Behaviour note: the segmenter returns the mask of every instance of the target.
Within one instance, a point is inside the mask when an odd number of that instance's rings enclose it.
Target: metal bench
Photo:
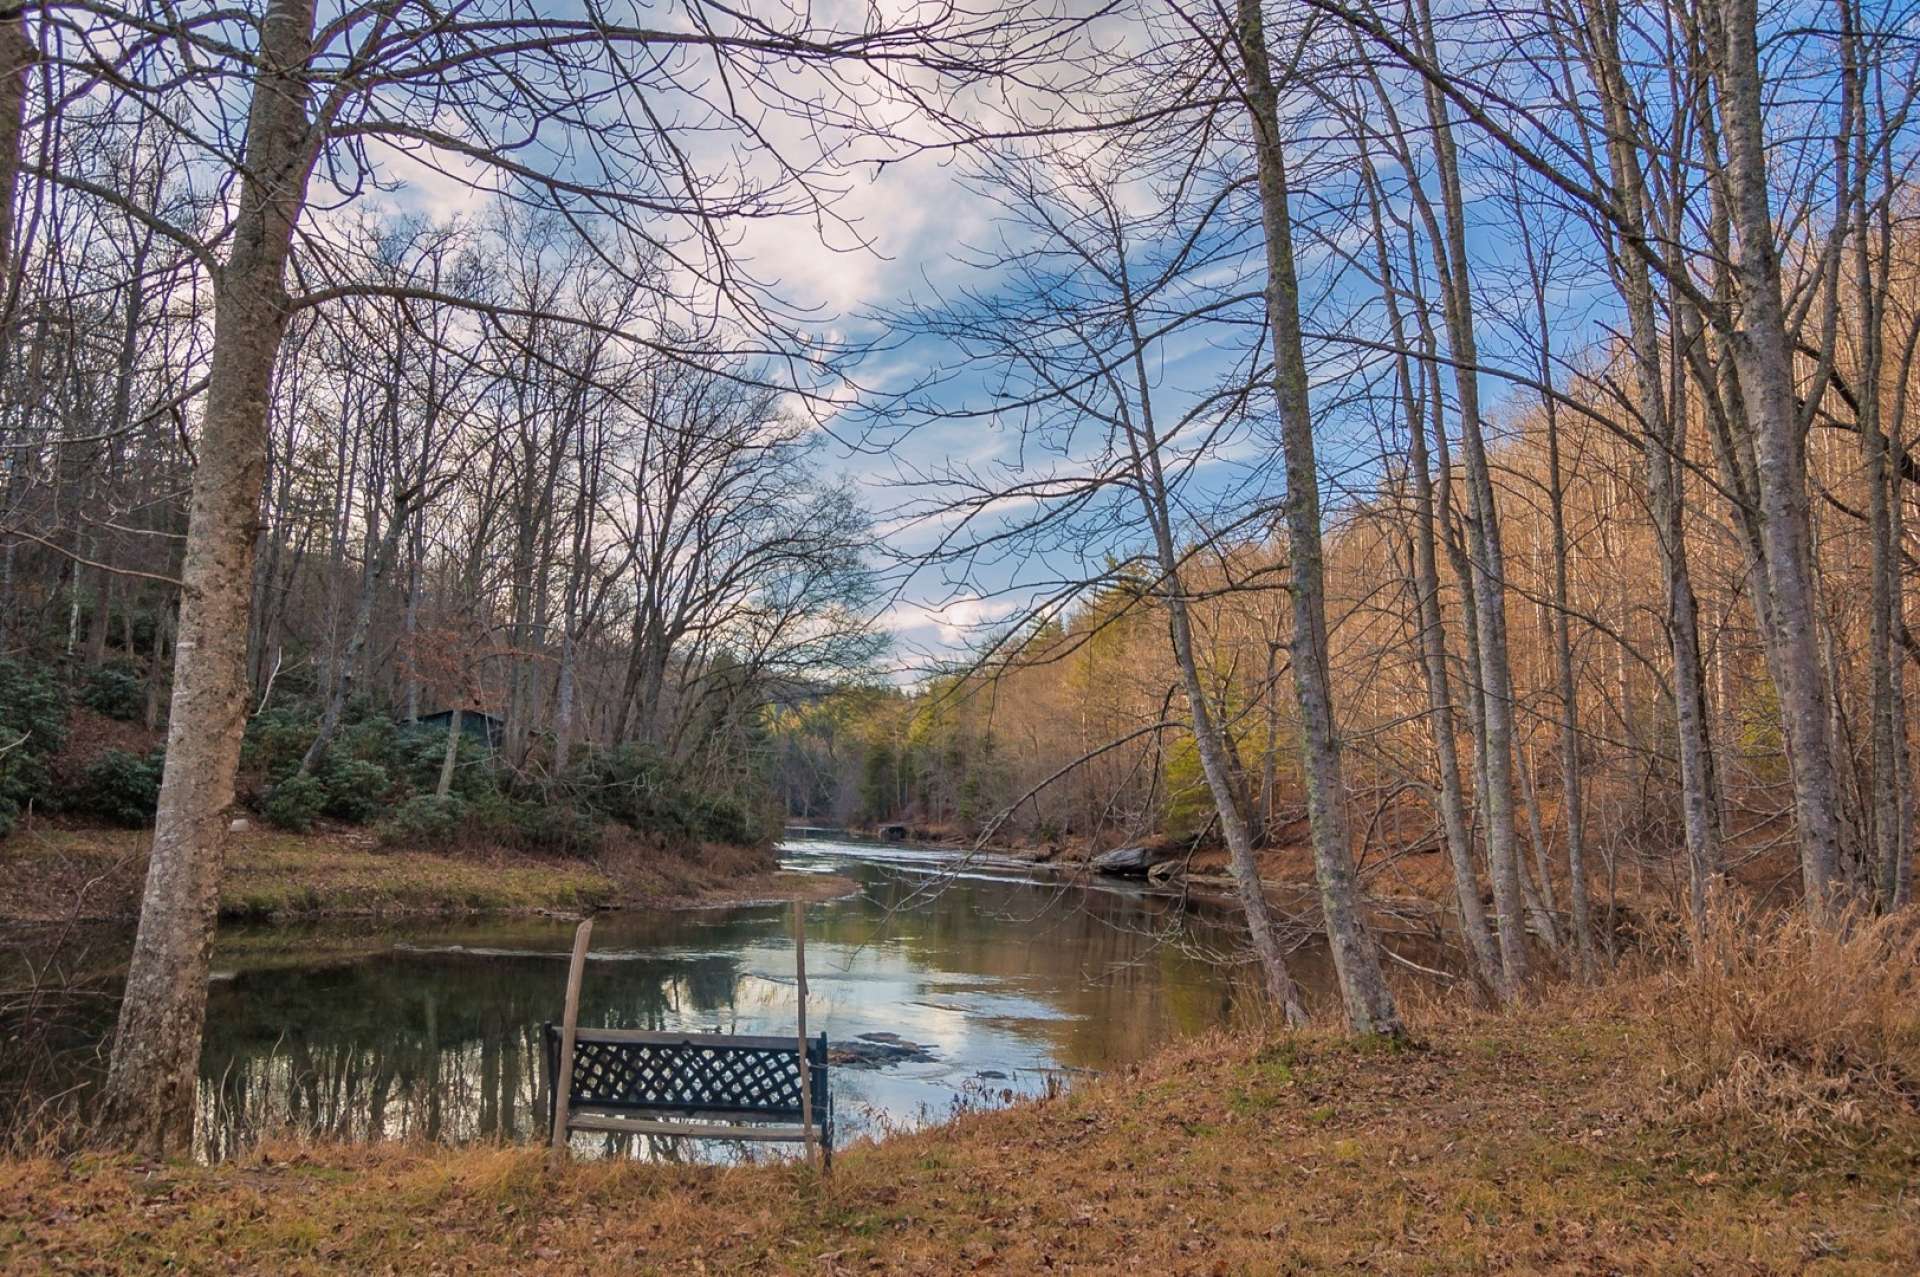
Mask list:
[[[826,1035],[808,1040],[804,1073],[796,1038],[575,1028],[565,1118],[566,1130],[656,1137],[803,1143],[812,1135],[830,1166],[833,1130]],[[558,1142],[560,1056],[564,1028],[548,1022],[544,1027],[543,1063],[551,1133]],[[810,1089],[811,1132],[806,1122],[803,1087]]]

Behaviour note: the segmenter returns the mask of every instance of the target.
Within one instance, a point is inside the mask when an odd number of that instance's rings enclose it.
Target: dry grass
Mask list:
[[[1630,986],[1629,998],[1658,1034],[1668,1089],[1700,1116],[1766,1122],[1784,1135],[1826,1137],[1866,1133],[1891,1109],[1910,1109],[1920,1097],[1920,908],[1831,930],[1812,925],[1801,912],[1766,914],[1726,901],[1695,959],[1677,955],[1665,971]]]
[[[249,834],[232,851],[221,894],[222,916],[252,918],[514,911],[589,908],[610,901],[618,886],[596,868],[581,863],[496,854],[440,853],[381,849],[350,836],[319,837],[282,834]]]
[[[1399,1051],[1320,1035],[1190,1041],[1145,1067],[1015,1111],[963,1116],[947,1127],[844,1152],[828,1185],[796,1165],[710,1169],[583,1163],[551,1177],[536,1149],[282,1146],[220,1168],[92,1160],[0,1163],[0,1269],[10,1272],[487,1272],[854,1273],[1279,1272],[1902,1273],[1920,1270],[1920,1210],[1910,1189],[1920,1160],[1920,1119],[1873,1096],[1880,1139],[1818,1148],[1732,1114],[1712,1124],[1649,1109],[1664,1030],[1610,998],[1567,996],[1509,1016],[1464,1015],[1432,1027],[1427,1048]]]
[[[709,844],[688,848],[665,848],[649,838],[610,830],[598,862],[620,885],[622,898],[632,904],[667,906],[720,900],[732,888],[777,873],[777,856],[771,849]]]
[[[253,920],[588,909],[622,903],[666,907],[841,894],[851,887],[845,879],[778,873],[776,857],[768,850],[710,845],[686,849],[662,848],[635,838],[613,839],[598,862],[540,858],[491,846],[431,852],[384,848],[363,831],[337,830],[295,834],[257,828],[232,835],[219,906],[223,918]],[[0,919],[24,922],[126,921],[136,917],[151,833],[70,827],[42,821],[0,840]]]
[[[251,919],[586,908],[609,902],[619,895],[618,883],[592,865],[483,852],[437,853],[381,850],[368,837],[344,832],[296,834],[256,829],[232,835],[219,906],[223,917]],[[126,920],[136,915],[151,833],[56,826],[40,823],[0,841],[0,916],[22,921]]]

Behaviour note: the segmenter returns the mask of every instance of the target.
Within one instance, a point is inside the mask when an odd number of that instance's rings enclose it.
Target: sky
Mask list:
[[[978,263],[982,252],[1023,245],[1018,228],[1009,241],[1004,206],[965,177],[968,161],[942,151],[841,168],[831,212],[840,224],[790,216],[745,221],[736,228],[735,260],[820,335],[881,345],[851,368],[852,380],[874,394],[858,405],[843,387],[831,397],[845,408],[823,420],[822,468],[853,481],[879,523],[886,602],[880,621],[896,636],[892,675],[903,682],[1026,614],[1051,583],[1093,572],[1106,557],[1138,548],[1143,537],[1108,518],[1087,521],[1079,535],[1038,540],[975,561],[964,574],[950,566],[913,569],[901,565],[953,522],[907,518],[902,511],[926,500],[925,490],[902,486],[903,478],[965,466],[1008,483],[1075,463],[1075,451],[1099,441],[1071,434],[1056,456],[1035,447],[1010,420],[962,411],[991,405],[996,384],[987,370],[962,372],[941,385],[941,406],[959,415],[902,431],[873,410],[938,367],[952,367],[960,352],[951,344],[891,331],[883,316],[941,297],[994,293],[1001,281]],[[1295,244],[1308,293],[1308,327],[1336,328],[1366,305],[1367,281],[1340,263],[1339,253],[1366,251],[1364,232],[1316,205],[1310,176],[1295,215],[1310,231]],[[443,158],[430,165],[376,141],[372,161],[395,188],[379,197],[387,206],[440,219],[476,213],[486,202],[493,182],[475,163]],[[1163,343],[1154,372],[1159,413],[1172,418],[1239,366],[1258,332],[1241,322],[1212,326]],[[1350,406],[1330,410],[1321,421],[1322,467],[1336,507],[1341,484],[1363,492],[1377,473],[1381,441],[1371,420]],[[1196,511],[1226,491],[1273,500],[1278,481],[1266,471],[1271,447],[1256,424],[1195,473],[1190,486]],[[1471,249],[1481,282],[1512,268],[1517,252],[1509,234],[1481,227]],[[1335,400],[1357,355],[1325,346],[1313,351],[1322,404]],[[1256,236],[1219,259],[1217,283],[1242,286],[1259,248]],[[1587,333],[1604,326],[1604,307],[1570,293],[1560,298],[1569,327]],[[805,147],[803,124],[772,110],[755,121],[775,145]],[[1512,310],[1495,307],[1483,326],[1483,351],[1498,358]],[[694,159],[727,157],[734,142],[693,134],[688,148]],[[1493,417],[1524,397],[1497,383],[1482,388]],[[1124,194],[1141,211],[1152,211],[1156,187],[1136,180]],[[862,141],[849,154],[870,159],[889,148]],[[996,514],[1018,520],[1032,504],[1003,503]],[[1258,229],[1249,209],[1227,236]],[[1327,179],[1335,195],[1352,177],[1334,172]],[[1312,159],[1311,135],[1295,149]]]

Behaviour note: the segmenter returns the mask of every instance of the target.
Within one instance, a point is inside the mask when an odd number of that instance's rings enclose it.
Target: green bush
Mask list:
[[[116,662],[89,670],[82,682],[78,698],[82,704],[108,717],[124,721],[131,721],[141,717],[145,710],[147,690],[145,678],[139,670],[126,662]]]
[[[730,795],[708,793],[702,797],[697,806],[698,834],[703,840],[749,846],[759,840],[763,833],[752,811],[738,799]]]
[[[46,794],[50,784],[49,760],[65,743],[67,728],[67,706],[58,686],[47,672],[30,673],[12,661],[0,660],[0,836],[10,831],[23,808]]]
[[[589,812],[568,803],[545,803],[515,799],[495,790],[471,799],[419,795],[399,805],[381,826],[381,840],[391,846],[444,847],[464,843],[509,847],[539,854],[575,856],[590,856],[600,845],[599,821]]]
[[[623,745],[613,749],[591,752],[573,772],[570,783],[583,806],[602,817],[642,830],[680,837],[691,837],[696,822],[693,802],[668,759],[655,750],[639,745]]]
[[[600,847],[600,822],[589,812],[568,803],[516,802],[512,808],[513,844],[524,851],[551,855],[590,856]]]
[[[324,812],[329,816],[356,824],[368,822],[386,806],[391,780],[385,768],[376,763],[351,759],[332,762],[324,774],[325,799]]]
[[[164,766],[164,750],[156,750],[144,756],[112,748],[100,754],[86,769],[70,805],[77,812],[109,823],[132,827],[142,827],[151,824],[155,816]]]
[[[400,768],[403,762],[402,743],[407,730],[382,714],[371,714],[356,721],[349,721],[339,730],[330,754],[337,759],[376,764],[390,774]]]
[[[445,728],[406,727],[396,735],[394,769],[412,789],[422,792],[436,792],[445,756],[447,737]],[[481,743],[463,732],[458,739],[452,793],[470,798],[498,789],[498,780],[491,753]]]
[[[269,709],[249,719],[243,739],[242,766],[263,773],[270,784],[275,784],[295,773],[318,729],[318,717],[307,707],[295,703]]]
[[[591,754],[570,774],[569,785],[586,813],[675,841],[707,841],[752,844],[767,836],[764,822],[749,803],[734,794],[707,792],[690,783],[673,760],[645,746],[628,745]]]
[[[464,800],[454,795],[443,797],[426,794],[415,796],[400,804],[380,827],[382,841],[390,845],[441,846],[453,842],[461,832],[467,817],[467,806]]]
[[[1190,736],[1177,737],[1168,753],[1165,768],[1165,791],[1162,813],[1162,826],[1168,838],[1184,841],[1194,839],[1210,827],[1216,816],[1214,801],[1203,772],[1197,747]]]
[[[281,828],[296,832],[307,832],[326,808],[328,796],[325,784],[314,775],[295,773],[275,783],[267,793],[261,812],[269,822]]]

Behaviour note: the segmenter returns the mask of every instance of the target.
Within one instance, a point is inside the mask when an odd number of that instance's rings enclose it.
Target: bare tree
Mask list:
[[[1301,331],[1299,285],[1294,265],[1289,183],[1277,98],[1260,0],[1241,0],[1234,36],[1244,76],[1243,93],[1250,120],[1266,246],[1265,303],[1273,353],[1273,379],[1287,479],[1286,517],[1294,609],[1291,662],[1300,709],[1307,797],[1322,911],[1349,1024],[1355,1032],[1401,1036],[1405,1032],[1393,997],[1387,987],[1370,931],[1361,918],[1346,813],[1328,648],[1320,501],[1307,368]]]
[[[403,295],[469,305],[422,288],[370,284],[328,271],[329,247],[307,204],[312,177],[347,195],[378,179],[380,161],[395,148],[445,170],[477,164],[491,183],[579,218],[609,220],[665,258],[746,334],[763,334],[804,379],[821,372],[821,347],[791,343],[764,294],[733,268],[723,227],[738,219],[801,212],[826,217],[841,141],[937,99],[942,85],[988,71],[1036,37],[1033,22],[996,23],[953,8],[914,23],[835,29],[799,17],[783,25],[718,7],[694,6],[683,29],[665,31],[603,15],[557,16],[515,3],[498,12],[449,15],[388,2],[353,5],[318,29],[310,0],[271,0],[258,15],[229,10],[200,18],[93,7],[59,70],[82,95],[112,67],[117,91],[238,73],[251,92],[243,134],[217,116],[186,138],[194,165],[228,165],[238,180],[229,223],[203,240],[149,213],[149,224],[198,255],[215,284],[214,334],[185,567],[168,760],[145,903],[106,1095],[107,1130],[129,1145],[176,1142],[190,1119],[191,1083],[205,1001],[205,969],[244,707],[246,639],[269,401],[282,336],[293,311],[353,296]],[[679,139],[686,129],[727,132],[742,144],[732,171],[702,172]],[[761,123],[768,111],[807,119],[816,151],[810,158],[775,147]],[[654,114],[645,94],[688,96],[703,109],[682,121]],[[91,199],[108,193],[57,167],[35,175]],[[724,100],[704,103],[697,86],[710,71],[742,87]],[[563,132],[578,140],[583,162],[527,144]],[[286,279],[297,241],[302,245],[301,296],[289,296]],[[515,307],[468,307],[496,324]],[[749,159],[773,169],[747,173]]]

